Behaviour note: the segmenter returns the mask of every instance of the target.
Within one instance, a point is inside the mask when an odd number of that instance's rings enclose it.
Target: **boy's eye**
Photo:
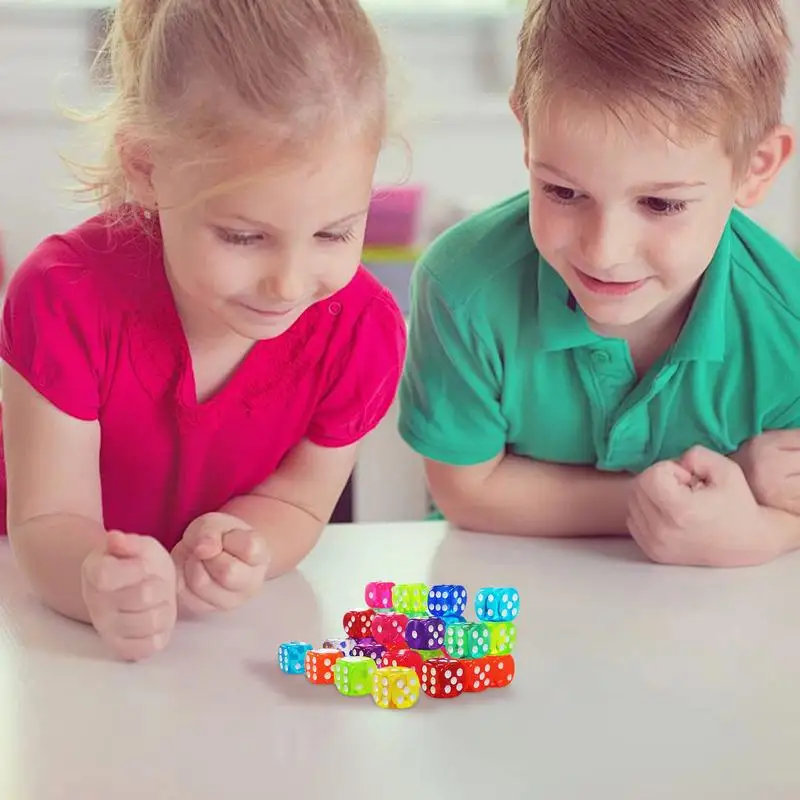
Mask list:
[[[547,183],[542,183],[542,190],[549,198],[557,202],[564,203],[568,203],[578,199],[579,195],[575,190],[568,187]]]
[[[686,208],[687,203],[684,201],[678,201],[655,197],[643,198],[642,202],[649,211],[657,215],[668,215],[680,213]]]

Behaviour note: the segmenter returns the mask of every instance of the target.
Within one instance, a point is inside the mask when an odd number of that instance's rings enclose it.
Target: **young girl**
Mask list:
[[[12,277],[2,320],[0,355],[3,359],[6,528],[18,562],[43,602],[68,617],[91,622],[110,647],[124,659],[141,659],[166,646],[181,609],[194,613],[234,608],[256,593],[264,581],[294,567],[314,546],[354,466],[357,442],[381,420],[395,396],[405,353],[405,323],[390,295],[359,263],[374,171],[385,128],[385,70],[379,39],[356,0],[120,0],[107,44],[116,88],[107,158],[89,185],[103,201],[103,213],[40,244]]]

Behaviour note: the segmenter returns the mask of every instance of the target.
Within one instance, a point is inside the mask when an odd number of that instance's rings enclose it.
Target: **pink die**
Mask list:
[[[388,647],[406,647],[406,642],[405,631],[410,619],[405,614],[385,613],[376,613],[372,621],[372,636],[378,643]]]
[[[365,589],[365,601],[367,606],[372,609],[390,609],[393,607],[392,594],[392,590],[395,584],[392,582],[369,582]]]

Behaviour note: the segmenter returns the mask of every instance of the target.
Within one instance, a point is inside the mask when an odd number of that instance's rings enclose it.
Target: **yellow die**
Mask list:
[[[484,623],[489,630],[490,643],[489,650],[489,655],[504,655],[511,654],[514,649],[517,636],[515,622],[488,622]]]
[[[412,667],[391,666],[377,669],[373,676],[372,698],[379,707],[387,709],[405,709],[413,707],[418,702],[420,694],[420,683],[416,672]]]

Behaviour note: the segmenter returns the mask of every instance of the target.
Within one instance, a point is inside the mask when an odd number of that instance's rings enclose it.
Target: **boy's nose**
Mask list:
[[[581,250],[587,265],[596,273],[602,273],[612,271],[615,267],[628,264],[632,259],[634,247],[631,227],[621,221],[613,222],[609,220],[597,220],[586,226],[583,233]]]

